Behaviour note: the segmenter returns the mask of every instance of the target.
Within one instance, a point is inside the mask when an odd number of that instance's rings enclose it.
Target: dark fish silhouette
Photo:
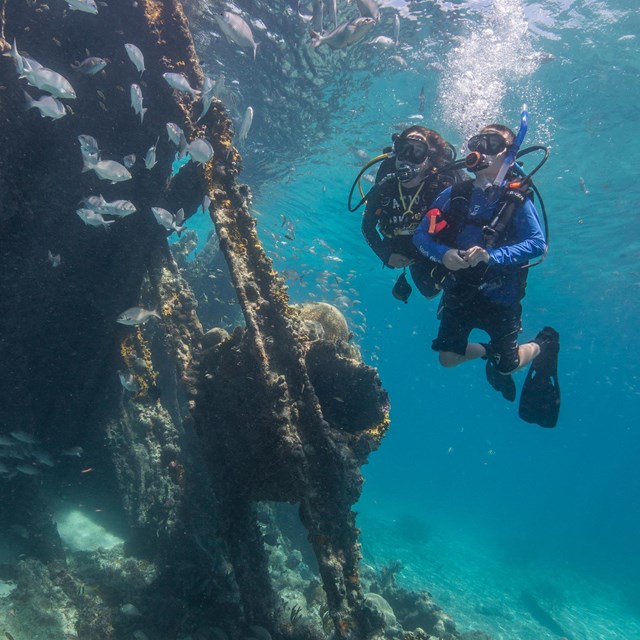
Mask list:
[[[566,638],[566,640],[572,640],[571,636],[565,631],[551,615],[550,613],[543,608],[533,594],[522,590],[520,599],[526,610],[536,622],[558,636]]]

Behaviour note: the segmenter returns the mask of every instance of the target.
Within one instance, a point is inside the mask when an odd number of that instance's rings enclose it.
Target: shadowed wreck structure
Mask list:
[[[37,2],[5,1],[2,6],[2,47],[7,52],[15,37],[19,51],[68,76],[69,63],[98,52],[111,61],[104,75],[70,77],[77,94],[65,117],[55,122],[23,110],[23,87],[11,58],[1,59],[0,279],[2,283],[0,412],[3,453],[19,449],[22,458],[1,468],[0,520],[22,559],[0,563],[0,579],[14,588],[0,603],[0,630],[19,640],[46,629],[48,638],[267,638],[371,637],[375,635],[458,638],[454,625],[424,594],[411,594],[396,587],[392,572],[359,576],[360,549],[353,507],[362,489],[361,468],[388,428],[388,400],[375,370],[362,363],[341,313],[326,304],[290,306],[286,290],[257,239],[248,189],[238,182],[240,156],[232,144],[232,125],[221,102],[215,99],[207,116],[197,125],[200,106],[188,95],[173,91],[162,78],[164,72],[184,73],[192,86],[202,87],[203,77],[186,20],[179,2],[114,2],[95,16]],[[91,135],[98,141],[103,159],[119,159],[134,152],[140,159],[169,122],[178,123],[189,141],[201,136],[211,141],[216,155],[203,169],[190,162],[169,178],[175,149],[164,140],[157,147],[158,165],[149,171],[139,159],[129,181],[109,185],[82,169],[78,135]],[[181,259],[189,244],[188,234],[170,250],[166,231],[152,217],[151,206],[197,213],[206,194],[217,235],[192,263]],[[133,201],[138,211],[103,228],[83,225],[74,212],[84,197],[96,195]],[[125,541],[108,549],[79,550],[58,535],[64,520],[79,529],[79,511],[89,515]],[[217,316],[202,292],[216,293],[221,286],[236,292],[237,327],[202,326],[201,319]],[[114,322],[122,311],[135,306],[157,310],[159,317],[133,327]],[[129,84],[140,82],[148,110],[143,125],[129,103]],[[125,55],[126,42],[134,42],[145,53],[146,69],[142,80]],[[208,278],[217,258],[229,270],[226,284]],[[282,596],[285,582],[301,585],[299,602]],[[131,376],[131,391],[121,389],[117,372]],[[44,452],[50,451],[58,462],[52,469]],[[297,505],[298,522],[284,505]],[[412,623],[403,631],[403,609]],[[59,267],[46,258],[60,254]]]

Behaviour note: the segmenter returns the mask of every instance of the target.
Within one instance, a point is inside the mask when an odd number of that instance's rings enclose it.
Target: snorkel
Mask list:
[[[518,152],[527,132],[528,126],[528,113],[526,103],[522,107],[520,127],[514,141],[509,147],[502,165],[493,183],[494,186],[503,187],[506,183],[506,178],[516,159]]]

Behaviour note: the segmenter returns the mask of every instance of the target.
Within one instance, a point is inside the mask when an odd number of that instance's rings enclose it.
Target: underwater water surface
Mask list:
[[[639,18],[635,2],[488,0],[435,4],[450,17],[436,26],[423,19],[418,37],[404,43],[409,68],[353,73],[341,109],[332,114],[331,137],[307,141],[309,155],[291,166],[276,147],[269,148],[269,178],[263,174],[264,163],[252,160],[251,135],[243,151],[246,170],[241,177],[252,187],[259,234],[275,264],[287,280],[293,302],[325,300],[344,310],[366,362],[378,368],[392,405],[390,431],[365,470],[366,484],[358,508],[365,562],[401,561],[400,584],[428,589],[463,629],[480,628],[496,638],[530,640],[562,637],[588,640],[640,638],[640,481],[638,476],[640,384],[637,342],[640,283],[640,248],[637,126],[640,91]],[[405,306],[390,295],[398,271],[385,270],[360,235],[360,214],[347,211],[347,193],[364,160],[380,153],[394,131],[413,121],[438,129],[461,151],[466,138],[484,123],[497,120],[517,128],[522,103],[529,107],[529,130],[525,144],[548,144],[552,155],[535,180],[549,212],[550,250],[546,260],[530,272],[523,314],[523,340],[530,339],[546,324],[559,329],[561,340],[559,372],[563,406],[557,428],[549,430],[519,421],[516,404],[507,403],[487,385],[480,361],[451,370],[441,369],[429,345],[437,332],[436,305],[415,291]],[[401,17],[410,21],[412,4],[401,3]],[[427,97],[423,114],[417,109],[422,86]]]

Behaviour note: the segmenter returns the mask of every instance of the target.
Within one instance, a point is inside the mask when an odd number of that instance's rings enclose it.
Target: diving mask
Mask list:
[[[488,155],[497,155],[506,149],[508,145],[503,136],[497,133],[481,133],[470,138],[467,144],[467,147],[470,152],[475,152]]]
[[[397,158],[402,162],[407,162],[418,165],[423,163],[430,155],[430,150],[427,145],[420,141],[409,138],[401,141],[397,141],[395,150]]]

